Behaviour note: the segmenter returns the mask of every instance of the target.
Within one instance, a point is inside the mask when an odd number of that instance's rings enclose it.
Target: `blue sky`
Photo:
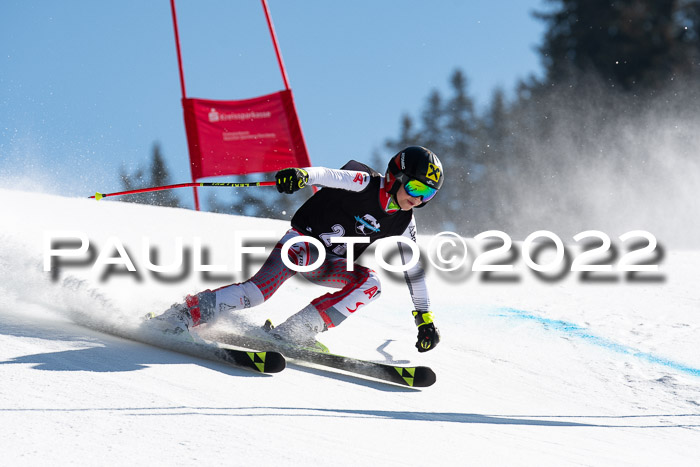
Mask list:
[[[180,100],[181,96],[169,1],[3,0],[0,4],[0,185],[74,196],[122,190],[117,174],[122,166],[129,172],[148,163],[154,142],[160,143],[174,183],[190,181],[187,148]],[[532,11],[547,8],[543,0],[437,1],[361,0],[350,2],[268,0],[312,163],[336,168],[351,158],[369,161],[373,150],[382,152],[384,139],[397,136],[402,113],[418,115],[433,88],[449,94],[448,76],[459,67],[469,78],[469,91],[479,106],[485,105],[498,85],[511,95],[517,80],[542,71],[536,48],[541,42],[545,24],[532,17]],[[283,86],[260,0],[176,0],[188,97],[215,99],[243,99],[282,90]],[[180,199],[191,205],[191,192],[179,190]]]

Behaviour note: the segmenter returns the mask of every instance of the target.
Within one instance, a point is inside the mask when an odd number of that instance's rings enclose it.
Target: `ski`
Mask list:
[[[405,386],[418,388],[430,386],[436,382],[436,375],[431,368],[424,366],[395,366],[390,364],[370,361],[303,348],[286,343],[269,341],[257,338],[226,333],[212,333],[208,338],[225,344],[260,350],[267,348],[272,348],[289,358],[324,366]]]
[[[215,342],[202,339],[198,340],[186,340],[186,336],[180,337],[166,334],[142,327],[135,332],[128,332],[116,329],[100,329],[100,331],[161,348],[202,358],[226,364],[238,368],[247,369],[266,374],[277,373],[285,369],[286,365],[286,359],[282,354],[269,348],[259,348],[255,350],[245,350],[234,348],[224,343]]]
[[[280,372],[286,368],[286,359],[281,353],[274,351],[249,351],[232,348],[223,344],[213,342],[211,343],[196,343],[188,344],[195,347],[198,353],[202,352],[204,356],[216,361],[222,362],[236,367],[249,369],[267,374]]]

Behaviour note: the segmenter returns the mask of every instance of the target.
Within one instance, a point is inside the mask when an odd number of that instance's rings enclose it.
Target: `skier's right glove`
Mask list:
[[[415,310],[411,313],[413,313],[415,323],[418,328],[418,333],[416,347],[419,352],[425,352],[433,349],[440,342],[440,335],[439,331],[435,326],[433,320],[433,315],[431,311],[423,312]]]
[[[308,173],[304,169],[298,168],[288,168],[280,170],[276,174],[276,185],[278,192],[291,194],[305,187],[309,179]]]

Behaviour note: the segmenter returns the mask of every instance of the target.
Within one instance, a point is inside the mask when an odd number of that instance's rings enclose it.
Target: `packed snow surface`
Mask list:
[[[276,376],[262,375],[101,333],[108,326],[135,326],[146,312],[159,312],[189,293],[243,280],[253,273],[288,226],[285,222],[128,204],[107,199],[100,202],[0,189],[0,449],[3,465],[371,465],[696,465],[700,456],[700,252],[666,250],[655,258],[660,271],[630,276],[620,271],[583,277],[578,272],[539,276],[517,259],[513,273],[482,274],[470,271],[469,263],[451,274],[427,267],[432,306],[443,340],[433,352],[417,354],[409,293],[401,275],[382,270],[370,250],[360,262],[378,270],[384,282],[380,301],[320,337],[333,352],[374,360],[429,365],[438,374],[437,384],[420,391],[295,362]],[[257,326],[269,318],[278,323],[326,291],[294,276],[263,306],[221,320],[215,326],[235,326],[238,319]],[[263,253],[246,254],[237,273],[237,238],[244,247],[265,249]],[[77,257],[51,260],[50,248],[77,251]],[[426,249],[432,237],[420,236],[418,244]],[[155,266],[172,267],[170,272],[152,272]]]

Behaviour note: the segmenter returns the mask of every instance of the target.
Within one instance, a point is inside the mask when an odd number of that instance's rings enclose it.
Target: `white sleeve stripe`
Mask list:
[[[336,188],[352,191],[361,191],[367,187],[371,176],[368,173],[360,171],[333,169],[322,167],[309,167],[304,169],[309,175],[309,185],[318,185],[323,187]]]
[[[421,266],[418,264],[409,270],[404,272],[404,277],[410,292],[415,309],[421,311],[429,311],[430,305],[425,278],[425,274]],[[407,260],[404,258],[407,251],[409,258],[411,255],[410,249],[405,248],[399,243],[399,248],[402,261],[411,261],[410,258]]]
[[[404,277],[410,292],[415,309],[421,311],[429,311],[430,307],[430,303],[426,280],[425,279],[425,273],[419,261],[418,263],[410,269],[404,272]],[[410,262],[412,258],[412,250],[406,246],[399,242],[399,251],[403,265]],[[416,223],[413,218],[403,234],[406,237],[415,242]]]

